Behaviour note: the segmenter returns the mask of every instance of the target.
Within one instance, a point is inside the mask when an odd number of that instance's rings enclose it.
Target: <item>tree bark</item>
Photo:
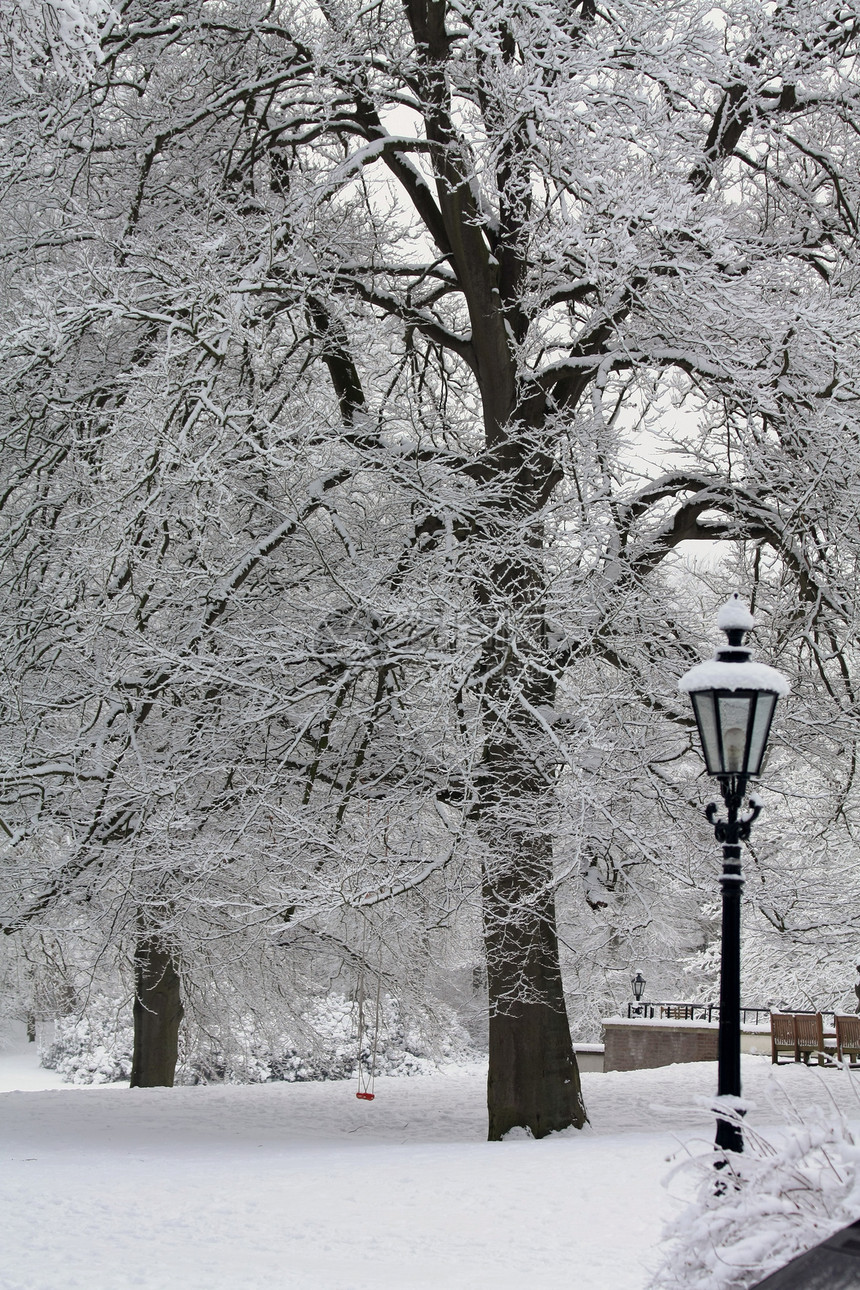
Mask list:
[[[541,565],[542,530],[536,521],[529,536],[534,548],[489,564],[483,597],[491,614],[507,626],[492,633],[485,644],[483,666],[486,681],[483,700],[484,745],[478,786],[480,827],[486,847],[483,888],[483,910],[489,998],[488,1139],[499,1140],[513,1127],[525,1127],[536,1139],[568,1127],[581,1128],[587,1119],[566,1010],[556,928],[552,840],[549,830],[558,757],[539,712],[552,713],[556,687],[546,646],[545,589]]]
[[[579,1074],[570,1034],[558,956],[550,845],[547,837],[538,836],[530,842],[526,841],[484,883],[484,909],[489,991],[488,1140],[499,1140],[513,1127],[524,1127],[536,1138],[573,1126],[581,1129],[587,1118],[582,1098]]]
[[[173,956],[154,936],[142,933],[136,947],[134,958],[135,981],[134,1020],[134,1045],[130,1087],[173,1087],[178,1051],[178,1034],[183,1011],[180,994],[180,978]]]

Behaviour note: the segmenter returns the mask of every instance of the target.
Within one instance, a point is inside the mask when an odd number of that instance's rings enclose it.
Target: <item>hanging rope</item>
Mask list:
[[[367,959],[368,927],[366,922],[364,930],[364,944],[362,956],[362,964],[356,989],[358,1042],[358,1090],[355,1096],[361,1100],[372,1101],[375,1097],[374,1090],[378,1044],[380,1031],[381,1011],[382,946],[380,939],[379,960],[376,975],[376,988],[373,1027],[373,1036],[368,1067],[363,1064],[364,1039],[367,1027],[365,1018],[366,1002],[365,976]]]
[[[370,938],[370,919],[366,917],[364,921],[360,970],[356,987],[358,1044],[358,1090],[355,1096],[361,1100],[372,1101],[375,1097],[375,1084],[376,1064],[381,1022],[381,997],[383,944],[381,934],[378,938],[378,959],[376,971],[376,987],[373,1026],[373,1036],[369,1061],[366,1068],[362,1061],[367,1027],[366,1018],[366,973],[369,960]],[[389,851],[388,832],[388,817],[387,816],[382,838],[386,857]],[[368,802],[368,830],[370,825],[370,806]]]

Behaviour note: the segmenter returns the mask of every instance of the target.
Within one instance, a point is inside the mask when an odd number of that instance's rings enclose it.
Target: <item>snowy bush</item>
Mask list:
[[[342,995],[328,995],[311,1002],[305,1014],[288,1029],[263,1028],[250,1016],[239,1017],[223,1034],[209,1035],[187,1030],[182,1033],[176,1084],[194,1084],[218,1082],[243,1083],[347,1079],[357,1077],[358,1061],[355,1003]],[[58,1019],[52,1042],[42,1055],[42,1065],[59,1072],[69,1083],[84,1084],[112,1082],[129,1079],[133,1052],[133,1027],[117,1022],[118,1005],[104,998],[90,1001],[83,1016]],[[440,1061],[460,1061],[474,1056],[468,1036],[453,1016],[446,1019],[448,1035],[442,1043],[431,1044],[416,1023],[406,1018],[397,1000],[388,995],[381,1000],[375,1074],[407,1076],[435,1071]],[[370,1069],[374,1027],[371,1007],[360,1055],[365,1071]]]
[[[860,1206],[857,1190],[857,1165],[860,1153],[843,1117],[833,1108],[807,1123],[797,1121],[772,1141],[744,1126],[745,1154],[726,1153],[722,1170],[714,1167],[719,1158],[714,1151],[685,1161],[672,1172],[670,1180],[693,1174],[696,1198],[668,1224],[664,1237],[668,1243],[661,1266],[650,1284],[650,1290],[744,1290],[858,1217]]]
[[[355,1003],[342,995],[328,995],[311,1003],[303,1019],[289,1031],[260,1033],[250,1018],[234,1024],[229,1035],[219,1042],[196,1042],[177,1068],[177,1083],[225,1082],[238,1083],[350,1079],[357,1076],[358,1059]],[[462,1060],[473,1055],[467,1034],[452,1016],[449,1022],[449,1036],[440,1047],[433,1047],[415,1024],[406,1019],[397,1000],[387,995],[380,1004],[380,1022],[375,1059],[375,1074],[408,1076],[436,1070],[440,1060]],[[370,1069],[374,1028],[372,1015],[362,1043],[361,1064],[366,1071]]]
[[[68,1082],[74,1084],[100,1084],[126,1080],[130,1077],[133,1046],[133,1027],[119,1019],[116,1004],[102,997],[90,1001],[84,1015],[59,1018],[55,1023],[53,1040],[40,1057],[43,1066],[57,1071]]]

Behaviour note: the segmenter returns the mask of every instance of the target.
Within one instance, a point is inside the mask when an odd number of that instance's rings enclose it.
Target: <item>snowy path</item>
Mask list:
[[[483,1071],[476,1068],[405,1080],[379,1080],[373,1104],[357,1102],[351,1086],[337,1083],[129,1091],[123,1087],[31,1089],[34,1081],[52,1078],[19,1055],[0,1058],[0,1088],[22,1080],[20,1062],[30,1063],[30,1091],[0,1093],[0,1202],[4,1216],[0,1278],[4,1290],[413,1290],[642,1290],[661,1224],[674,1205],[661,1183],[680,1141],[710,1140],[711,1117],[694,1103],[712,1092],[716,1069],[708,1064],[583,1077],[592,1128],[539,1142],[485,1143]],[[785,1119],[784,1090],[801,1109],[834,1096],[853,1119],[860,1120],[860,1106],[851,1087],[860,1080],[748,1058],[744,1070],[746,1093],[761,1105],[750,1121],[772,1125]]]

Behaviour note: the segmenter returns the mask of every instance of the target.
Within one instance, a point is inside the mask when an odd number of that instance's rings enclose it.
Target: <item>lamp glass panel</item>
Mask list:
[[[748,735],[752,705],[756,692],[730,692],[718,695],[718,718],[722,747],[722,772],[728,774],[743,774],[746,768]]]
[[[709,774],[716,775],[721,773],[720,744],[717,727],[713,691],[693,691],[690,696],[692,701],[701,739],[706,766]]]
[[[769,732],[778,696],[774,692],[758,691],[757,699],[751,734],[748,770],[750,775],[759,775]]]

